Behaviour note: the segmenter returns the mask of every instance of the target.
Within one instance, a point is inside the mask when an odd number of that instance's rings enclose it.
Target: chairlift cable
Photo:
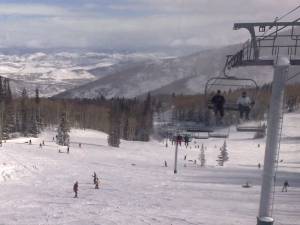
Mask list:
[[[300,72],[297,73],[288,78],[287,81],[288,81],[300,75]]]
[[[271,33],[265,36],[262,36],[264,37],[257,39],[260,41],[264,40],[268,37],[273,36],[271,35],[275,34],[284,29],[287,27],[288,27],[292,24],[287,25],[283,26],[275,31],[274,31]],[[299,21],[300,19],[300,17],[296,19],[291,22],[291,23],[295,23]]]
[[[281,20],[287,16],[294,12],[300,8],[300,5],[298,5],[298,6],[288,12],[283,15],[279,17],[276,17],[274,21],[275,22],[277,22]],[[274,27],[272,27],[270,28],[263,33],[262,36],[265,36],[267,32],[268,32]]]

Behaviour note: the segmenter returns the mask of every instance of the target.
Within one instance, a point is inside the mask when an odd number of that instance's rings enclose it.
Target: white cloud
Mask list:
[[[297,0],[286,0],[284,5],[278,0],[188,0],[128,0],[123,3],[111,3],[107,9],[113,12],[101,11],[101,1],[93,1],[84,7],[74,6],[67,8],[56,6],[37,4],[0,4],[0,15],[17,15],[16,18],[0,20],[0,46],[41,47],[51,48],[56,47],[68,47],[137,48],[151,46],[169,46],[173,47],[188,46],[214,46],[246,41],[249,35],[246,31],[232,31],[233,22],[263,21],[269,21],[296,6]]]
[[[0,15],[9,16],[19,15],[24,16],[61,16],[66,15],[70,12],[60,7],[40,4],[5,4],[1,3],[0,6]]]

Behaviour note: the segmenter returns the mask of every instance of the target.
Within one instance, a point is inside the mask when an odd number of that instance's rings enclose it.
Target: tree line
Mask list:
[[[25,88],[24,88],[19,96],[13,96],[10,87],[9,79],[0,77],[0,129],[1,141],[6,140],[17,136],[32,137],[37,137],[40,132],[48,127],[56,128],[58,132],[59,144],[67,145],[67,141],[63,141],[68,137],[61,139],[67,133],[70,128],[91,129],[102,131],[108,134],[108,143],[112,146],[119,147],[120,139],[129,140],[148,141],[152,130],[153,123],[152,118],[153,118],[152,99],[150,93],[145,100],[120,98],[106,99],[103,97],[96,99],[76,99],[72,100],[64,99],[42,98],[39,95],[39,91],[37,88],[34,97],[29,97]]]

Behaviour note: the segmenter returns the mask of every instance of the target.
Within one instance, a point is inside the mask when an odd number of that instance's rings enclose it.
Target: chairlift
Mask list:
[[[252,126],[248,126],[238,125],[236,128],[237,131],[240,132],[265,132],[266,130],[266,125]]]
[[[225,92],[229,92],[229,91],[237,89],[241,92],[246,90],[250,93],[249,97],[253,100],[255,99],[258,91],[258,86],[255,80],[248,78],[238,78],[233,76],[229,76],[225,75],[226,76],[213,77],[209,79],[206,83],[205,88],[205,96],[207,103],[208,108],[210,109],[214,109],[213,105],[211,102],[211,98],[217,91],[218,90]],[[238,106],[236,103],[236,99],[230,99],[229,95],[224,105],[224,110],[231,111],[238,111]]]
[[[213,132],[213,129],[209,127],[189,127],[185,130],[188,132],[195,133],[206,133]]]

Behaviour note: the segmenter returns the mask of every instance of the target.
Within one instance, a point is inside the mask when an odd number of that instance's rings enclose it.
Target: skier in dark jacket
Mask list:
[[[219,113],[219,115],[221,118],[222,119],[224,115],[224,109],[225,99],[223,95],[221,95],[221,91],[219,90],[218,89],[217,94],[216,94],[212,97],[211,102],[213,105],[214,112],[216,117],[217,117]]]
[[[183,137],[180,135],[178,135],[176,139],[177,143],[177,144],[181,146],[181,144]]]
[[[73,186],[73,190],[75,194],[74,198],[77,198],[78,196],[78,182],[77,180]]]
[[[286,179],[283,185],[282,192],[287,192],[287,187],[289,187],[289,184],[287,180]]]
[[[97,175],[95,171],[92,177],[93,177],[93,181],[95,185],[97,180],[97,178],[98,180]]]
[[[187,148],[189,143],[189,139],[188,135],[185,135],[184,138],[184,140],[186,148]]]
[[[96,178],[95,183],[95,189],[99,189],[99,178]]]

